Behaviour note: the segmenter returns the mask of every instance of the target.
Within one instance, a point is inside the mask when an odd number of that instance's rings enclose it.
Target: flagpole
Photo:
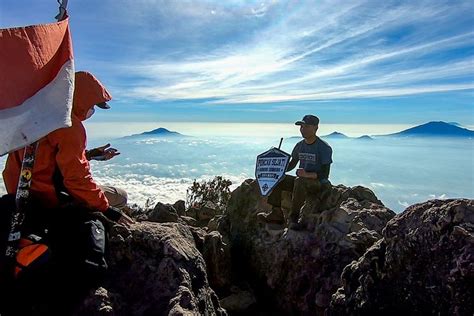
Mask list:
[[[67,3],[68,5],[68,0],[57,0],[57,1],[59,5],[59,13],[54,17],[58,20],[56,21],[61,21],[64,17],[66,13]]]

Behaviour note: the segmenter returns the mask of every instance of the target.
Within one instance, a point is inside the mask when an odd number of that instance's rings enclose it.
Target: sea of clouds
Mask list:
[[[108,161],[91,161],[91,167],[94,177],[99,184],[112,185],[126,189],[129,195],[129,202],[141,205],[152,204],[158,201],[167,203],[186,198],[186,190],[194,180],[207,180],[219,175],[231,180],[234,188],[247,178],[254,178],[256,156],[274,146],[278,146],[279,139],[264,137],[195,137],[175,138],[143,137],[139,136],[114,139],[95,139],[90,143],[90,147],[96,146],[111,142],[114,147],[120,150],[122,154]],[[401,211],[411,204],[435,198],[453,198],[457,197],[474,198],[474,140],[444,139],[410,139],[378,138],[374,140],[336,139],[325,139],[333,148],[333,163],[331,169],[330,179],[333,184],[343,184],[347,186],[363,185],[373,190],[385,205],[397,212]],[[289,154],[299,138],[289,138],[284,140],[281,148]],[[4,156],[0,160],[0,167],[6,162]],[[0,186],[0,194],[5,192],[4,186]]]

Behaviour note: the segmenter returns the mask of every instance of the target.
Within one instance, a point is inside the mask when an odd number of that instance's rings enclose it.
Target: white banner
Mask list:
[[[271,149],[257,156],[256,166],[255,173],[256,178],[259,185],[262,196],[266,196],[270,194],[273,189],[283,178],[285,174],[290,158],[289,154],[279,149],[275,148],[271,148]]]

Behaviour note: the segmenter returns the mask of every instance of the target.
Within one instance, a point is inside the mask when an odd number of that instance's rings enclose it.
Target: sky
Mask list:
[[[97,111],[92,123],[123,122],[203,122],[292,123],[308,113],[319,115],[322,124],[420,124],[434,120],[460,123],[465,126],[474,126],[474,1],[362,1],[243,1],[87,0],[69,0],[68,6],[74,49],[76,69],[92,71],[108,88],[114,97],[109,111]],[[55,0],[1,0],[0,5],[0,28],[53,22],[59,6]]]

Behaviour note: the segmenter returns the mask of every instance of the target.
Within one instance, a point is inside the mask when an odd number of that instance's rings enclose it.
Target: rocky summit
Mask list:
[[[411,206],[390,221],[383,232],[383,237],[366,252],[363,256],[346,267],[342,275],[342,286],[332,298],[331,307],[331,315],[368,315],[372,314],[399,315],[472,315],[474,310],[474,200],[435,200]]]
[[[372,191],[361,186],[351,187],[337,185],[324,197],[308,196],[300,214],[301,230],[289,230],[286,226],[276,227],[258,221],[257,213],[270,212],[271,207],[260,194],[255,180],[246,180],[233,192],[225,210],[221,212],[208,203],[199,208],[186,209],[182,200],[173,205],[158,203],[156,207],[146,210],[136,208],[129,213],[139,221],[129,229],[116,225],[110,229],[108,278],[100,286],[94,289],[76,311],[78,315],[341,315],[403,314],[420,315],[472,315],[474,291],[474,202],[470,200],[434,200],[411,206],[398,215],[385,207]],[[285,191],[282,207],[286,218],[291,195]]]

